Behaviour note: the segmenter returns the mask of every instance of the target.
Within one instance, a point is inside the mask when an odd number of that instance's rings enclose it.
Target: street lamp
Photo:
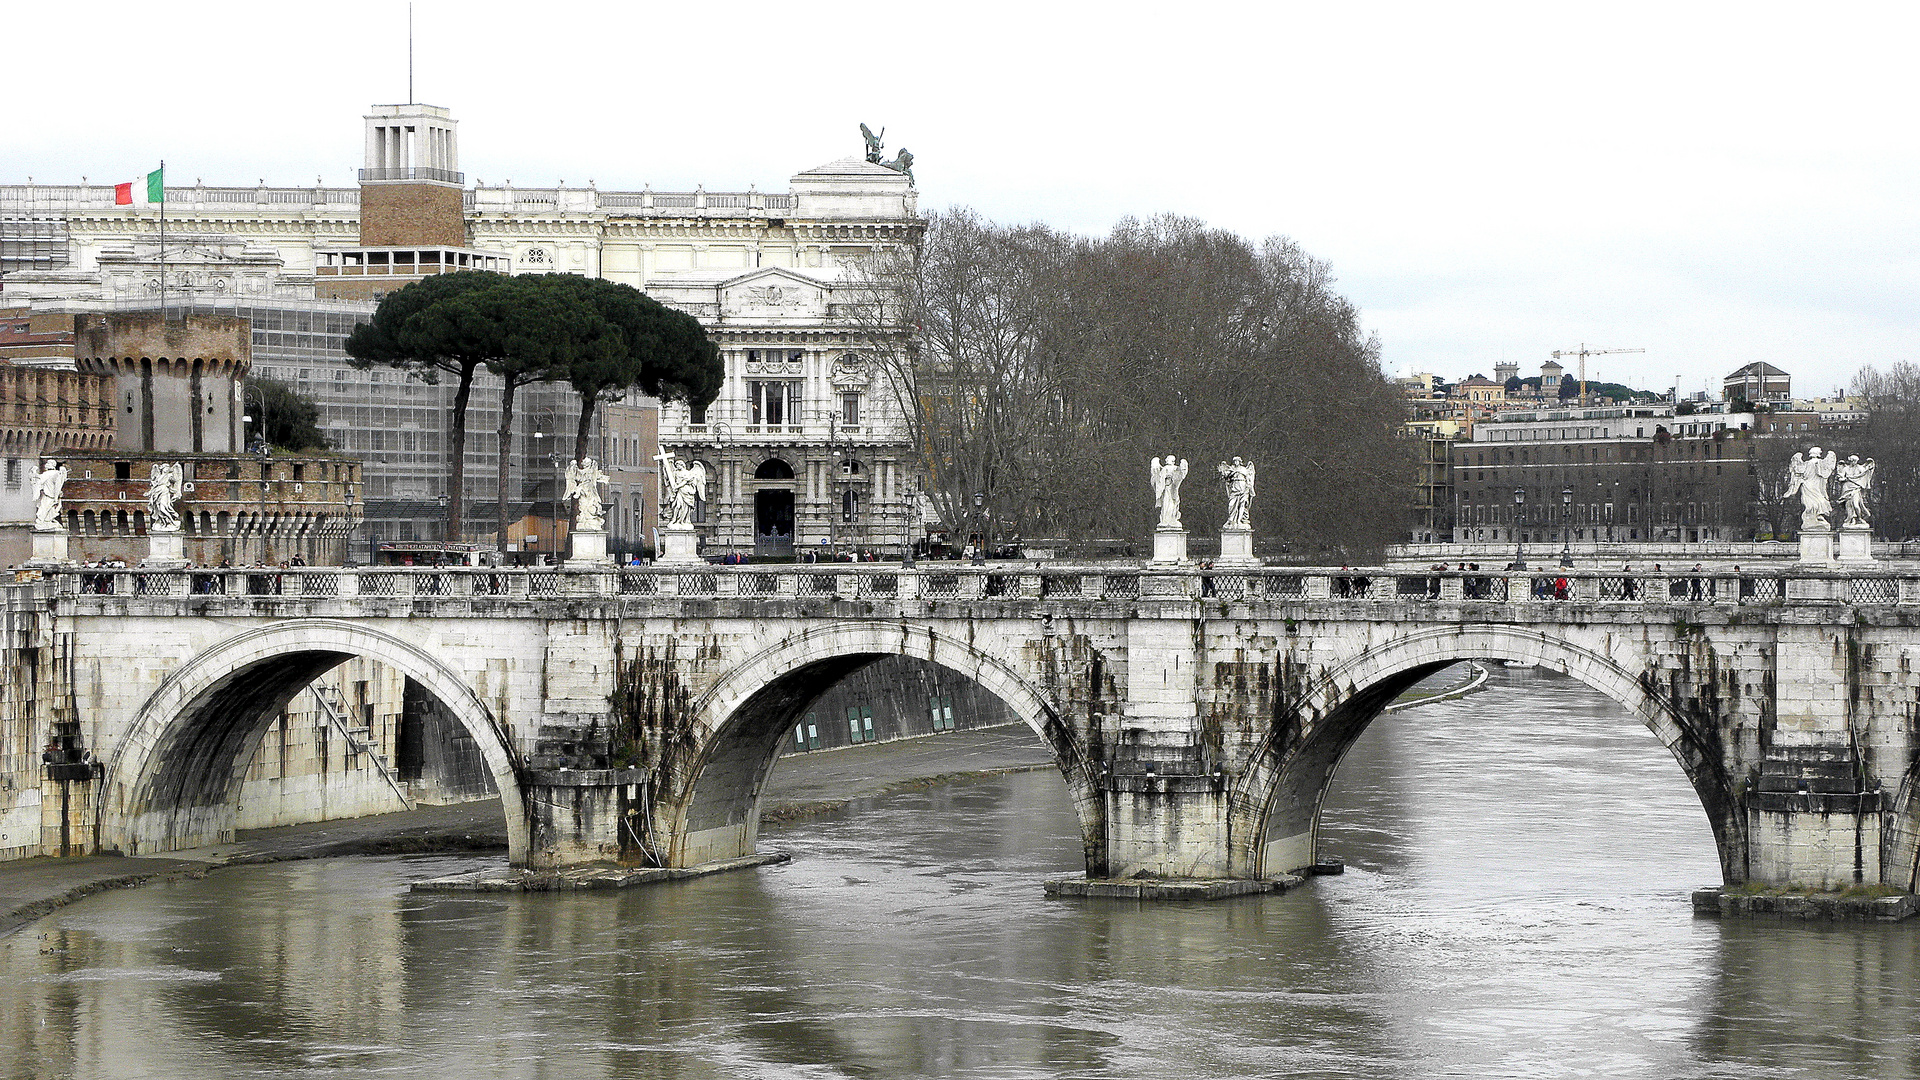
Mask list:
[[[912,569],[915,565],[914,542],[913,534],[915,519],[918,515],[917,492],[915,482],[910,478],[906,481],[903,495],[905,512],[903,516],[903,568]]]
[[[1521,528],[1524,510],[1525,492],[1524,487],[1516,487],[1513,494],[1514,508],[1513,529],[1516,545],[1516,554],[1513,569],[1523,571],[1527,569],[1524,557]]]
[[[1562,524],[1563,542],[1563,548],[1559,565],[1563,568],[1569,568],[1573,566],[1570,550],[1571,527],[1570,507],[1572,495],[1572,489],[1568,487],[1562,490],[1563,520]]]
[[[986,531],[984,523],[984,508],[985,494],[977,491],[973,496],[975,513],[974,515],[979,534],[980,542],[976,545],[973,563],[977,565],[985,565]]]

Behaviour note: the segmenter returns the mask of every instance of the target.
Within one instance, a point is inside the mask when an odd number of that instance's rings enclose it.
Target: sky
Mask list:
[[[1326,265],[1380,345],[1386,371],[1464,377],[1508,359],[1534,375],[1555,349],[1645,349],[1591,357],[1587,377],[1694,393],[1756,359],[1790,371],[1797,395],[1833,394],[1861,367],[1920,358],[1920,167],[1913,58],[1920,6],[1884,4],[1154,4],[753,2],[516,4],[415,0],[412,99],[453,109],[468,183],[687,189],[784,191],[793,172],[861,152],[860,122],[913,153],[922,209],[968,206],[992,219],[1104,235],[1119,219],[1175,212],[1255,239],[1284,234]],[[199,1],[185,9],[138,4],[39,5],[10,12],[0,183],[130,181],[165,159],[170,184],[353,184],[367,105],[408,101],[408,4],[336,0],[317,6]]]

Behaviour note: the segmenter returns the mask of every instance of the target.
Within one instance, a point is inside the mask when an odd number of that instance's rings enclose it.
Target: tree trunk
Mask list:
[[[588,435],[595,409],[599,401],[598,394],[581,394],[581,408],[576,433],[574,461],[583,461],[588,455]],[[569,548],[571,544],[571,531],[577,525],[576,516],[577,506],[569,499]]]
[[[466,425],[466,417],[475,369],[472,364],[461,369],[453,406],[453,414],[449,440],[450,472],[445,541],[459,541],[463,534],[463,520]]]
[[[584,460],[588,455],[589,444],[588,436],[594,413],[599,402],[597,394],[582,394],[581,399],[581,408],[576,433],[574,461]]]
[[[501,396],[498,435],[496,511],[496,552],[504,558],[506,552],[509,496],[513,402],[517,386],[516,381],[509,377],[504,382]]]

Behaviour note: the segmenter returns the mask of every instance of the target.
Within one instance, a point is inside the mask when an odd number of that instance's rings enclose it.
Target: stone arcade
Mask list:
[[[505,803],[513,864],[548,868],[607,859],[688,868],[754,852],[761,786],[796,716],[823,687],[881,656],[915,656],[962,673],[1002,699],[1052,746],[1082,827],[1090,877],[1261,878],[1312,864],[1320,802],[1344,750],[1395,695],[1440,667],[1467,658],[1511,659],[1563,672],[1611,696],[1667,746],[1702,800],[1727,880],[1824,887],[1884,883],[1912,890],[1920,832],[1912,703],[1920,683],[1920,574],[1813,568],[1738,577],[1572,572],[1568,599],[1546,600],[1532,576],[1360,570],[1210,571],[1191,566],[690,568],[501,573],[482,570],[73,571],[33,587],[40,700],[87,703],[80,728],[100,766],[97,779],[75,781],[66,836],[97,836],[100,849],[143,854],[230,838],[236,773],[270,716],[309,679],[351,656],[394,666],[431,692],[477,739]]]

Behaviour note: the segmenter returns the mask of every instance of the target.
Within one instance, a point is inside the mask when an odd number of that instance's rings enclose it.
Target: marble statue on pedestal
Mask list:
[[[1803,507],[1801,531],[1826,531],[1830,529],[1829,518],[1833,507],[1828,494],[1828,480],[1835,473],[1838,461],[1837,454],[1829,450],[1823,455],[1820,447],[1814,446],[1806,456],[1796,452],[1790,461],[1788,469],[1788,491],[1798,494]]]
[[[1870,527],[1870,516],[1866,503],[1873,480],[1876,466],[1875,460],[1870,458],[1862,462],[1858,455],[1850,455],[1846,462],[1835,467],[1835,474],[1841,483],[1841,504],[1844,514],[1843,527]]]
[[[1189,471],[1188,461],[1169,455],[1163,461],[1157,458],[1149,458],[1150,477],[1159,514],[1158,528],[1163,529],[1178,529],[1182,528],[1180,505],[1180,487]]]
[[[1227,529],[1250,529],[1250,503],[1255,493],[1255,465],[1235,456],[1230,462],[1219,463],[1216,472],[1226,484],[1227,502],[1227,516],[1223,527]]]
[[[591,456],[569,463],[566,472],[566,498],[576,499],[575,531],[599,532],[604,530],[604,505],[599,489],[608,483],[609,477]]]
[[[148,532],[178,532],[181,527],[181,519],[175,505],[184,493],[184,468],[178,462],[158,462],[151,467],[147,497],[148,505],[147,526]]]
[[[706,467],[696,460],[681,466],[671,453],[658,455],[656,459],[660,462],[663,493],[661,504],[661,515],[668,526],[690,526],[698,504],[705,500],[707,479]]]
[[[35,517],[33,530],[37,532],[65,532],[65,527],[62,521],[62,491],[69,475],[67,466],[50,459],[45,461],[33,484]]]

